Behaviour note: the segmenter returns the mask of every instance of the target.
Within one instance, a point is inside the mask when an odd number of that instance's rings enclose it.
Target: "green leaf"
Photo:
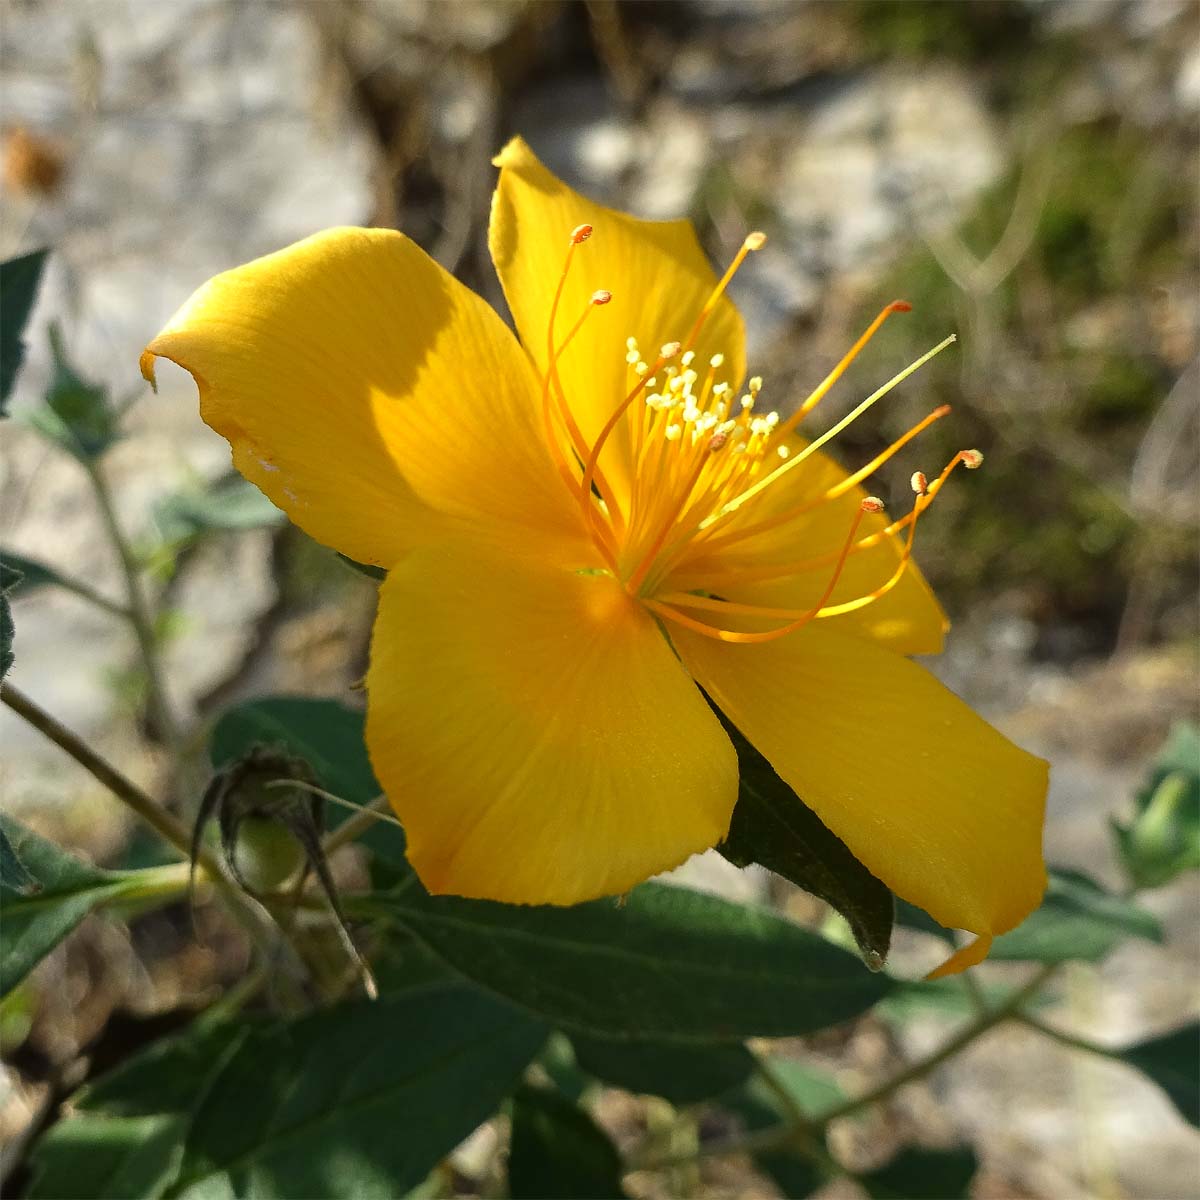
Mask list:
[[[569,908],[517,906],[427,895],[414,877],[395,891],[372,895],[365,907],[392,915],[463,976],[515,1002],[553,1024],[601,1036],[687,1042],[798,1035],[838,1024],[860,1014],[892,990],[892,981],[866,971],[854,955],[769,912],[670,885],[650,883],[635,889],[624,906],[605,899]]]
[[[859,862],[841,840],[829,830],[780,777],[763,757],[721,713],[717,712],[738,753],[740,777],[739,794],[728,837],[717,849],[726,859],[741,867],[756,862],[830,904],[845,918],[868,966],[875,971],[882,968],[888,953],[894,917],[894,903],[891,891]]]
[[[509,1194],[513,1200],[611,1200],[626,1196],[621,1184],[621,1160],[610,1139],[577,1104],[552,1089],[522,1084],[514,1094],[511,1106],[512,1134],[508,1166]]]
[[[15,849],[4,826],[0,826],[0,887],[24,895],[33,895],[42,887],[28,871]]]
[[[323,789],[357,804],[366,805],[383,791],[374,777],[365,746],[363,713],[332,700],[295,697],[272,697],[242,703],[224,711],[213,730],[209,749],[212,765],[219,770],[247,755],[256,746],[276,747],[307,762]],[[400,869],[408,877],[404,833],[396,827],[379,821],[359,841]],[[328,813],[330,828],[335,828],[351,814],[339,805]]]
[[[989,957],[994,960],[1028,960],[1048,963],[1072,960],[1097,962],[1130,936],[1161,943],[1163,935],[1159,919],[1129,899],[1113,895],[1088,876],[1080,872],[1058,869],[1052,871],[1044,903],[1018,927],[995,941]]]
[[[99,870],[68,854],[7,816],[0,815],[0,827],[12,850],[39,887],[35,894],[11,888],[6,877],[0,885],[0,903],[3,919],[0,929],[0,996],[6,995],[94,909],[129,889],[133,874]]]
[[[33,1178],[28,1200],[127,1200],[131,1197],[162,1197],[175,1173],[185,1120],[174,1114],[127,1117],[82,1113],[53,1125],[38,1143],[33,1158]]]
[[[60,577],[54,569],[38,561],[15,553],[5,548],[0,547],[0,559],[9,570],[16,572],[16,577],[8,585],[9,591],[19,586],[25,593],[47,585],[60,583]]]
[[[591,1075],[609,1084],[634,1093],[658,1095],[677,1105],[692,1104],[717,1095],[744,1082],[755,1068],[755,1058],[741,1043],[722,1043],[684,1046],[674,1043],[641,1039],[627,1040],[603,1039],[576,1033],[571,1036],[578,1066]]]
[[[67,358],[59,326],[50,325],[49,338],[54,369],[43,406],[30,411],[26,418],[37,430],[81,462],[87,463],[101,456],[118,437],[118,415],[110,403],[106,387],[88,382],[78,373]]]
[[[978,1170],[978,1161],[974,1151],[967,1147],[958,1147],[942,1150],[935,1150],[909,1146],[904,1148],[885,1166],[860,1176],[859,1180],[874,1200],[967,1200],[971,1181]]]
[[[1162,927],[1155,916],[1129,899],[1112,894],[1085,873],[1061,868],[1050,869],[1047,890],[1042,905],[1016,929],[996,939],[989,955],[992,960],[1024,960],[1050,963],[1062,961],[1099,961],[1129,936],[1162,942]],[[902,902],[897,907],[897,923],[953,941],[952,934],[919,910]]]
[[[1135,799],[1135,816],[1125,826],[1113,819],[1112,826],[1118,854],[1133,884],[1141,889],[1162,886],[1184,872],[1200,868],[1200,727],[1181,721],[1174,726],[1156,760],[1149,779]]]
[[[153,1185],[122,1193],[146,1198],[232,1196],[263,1197],[321,1196],[337,1200],[389,1200],[420,1184],[434,1166],[496,1109],[546,1038],[548,1030],[509,1007],[458,985],[414,989],[373,1002],[348,1003],[298,1019],[212,1026],[157,1045],[83,1093],[82,1115],[65,1118],[34,1149],[35,1196],[87,1194],[89,1140],[121,1128],[120,1122],[170,1122],[171,1136],[165,1145],[153,1140],[121,1161],[127,1177],[153,1181]],[[72,1169],[85,1171],[72,1184]]]
[[[7,596],[21,583],[22,574],[6,561],[0,560],[0,681],[8,673],[14,662],[13,646],[15,630]]]
[[[25,351],[23,333],[35,301],[48,250],[42,249],[0,263],[0,417],[6,415],[6,404],[17,375],[23,363]]]
[[[206,489],[197,488],[168,495],[156,505],[153,512],[154,523],[163,542],[175,548],[188,544],[209,533],[242,531],[278,525],[286,520],[285,515],[253,484],[238,475]]]
[[[1200,1023],[1194,1022],[1176,1030],[1139,1043],[1116,1052],[1117,1057],[1142,1071],[1163,1089],[1181,1114],[1194,1126],[1200,1126],[1200,1084],[1197,1077],[1197,1066],[1200,1062]]]

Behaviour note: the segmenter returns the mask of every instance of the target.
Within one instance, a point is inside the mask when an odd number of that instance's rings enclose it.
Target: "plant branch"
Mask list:
[[[901,1089],[926,1077],[979,1038],[1010,1019],[1025,1019],[1020,1011],[1059,969],[1061,964],[1053,963],[1042,966],[1026,984],[1014,990],[1003,1002],[969,1022],[938,1049],[904,1068],[861,1095],[850,1099],[811,1118],[789,1119],[775,1126],[700,1146],[692,1157],[708,1157],[791,1149],[804,1152],[805,1142],[833,1121],[853,1114],[889,1098]],[[636,1157],[629,1169],[657,1169],[675,1165],[675,1158],[665,1157],[638,1161]]]
[[[184,824],[96,752],[77,735],[10,683],[4,682],[0,687],[0,700],[65,752],[112,792],[186,858],[190,855],[190,832]],[[209,851],[202,847],[197,860],[208,875],[215,880],[223,879],[220,867]]]
[[[168,699],[156,642],[153,620],[143,587],[140,570],[118,520],[111,491],[100,464],[89,459],[83,462],[108,535],[117,553],[124,578],[128,601],[127,617],[134,631],[147,677],[151,712],[160,734],[170,749],[174,751],[179,744],[181,732]]]
[[[1015,1019],[1024,1025],[1069,1048],[1112,1059],[1121,1059],[1120,1052],[1080,1036],[1062,1031],[1044,1022],[1039,1018],[1031,1014],[1021,1012],[1015,1014]]]

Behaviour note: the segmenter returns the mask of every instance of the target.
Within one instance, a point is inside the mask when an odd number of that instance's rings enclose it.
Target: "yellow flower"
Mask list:
[[[846,421],[807,444],[764,406],[757,377],[745,385],[743,322],[723,291],[734,269],[763,239],[752,234],[724,279],[715,280],[688,221],[644,222],[595,204],[566,187],[517,138],[501,152],[488,241],[521,342],[488,306],[396,231],[333,229],[210,280],[146,348],[141,367],[151,381],[156,355],[178,362],[196,378],[204,420],[230,441],[234,465],[312,536],[358,560],[386,567],[368,674],[367,740],[375,770],[407,832],[409,859],[430,891],[522,903],[568,904],[622,891],[723,839],[739,789],[736,755],[701,687],[857,857],[895,891],[948,925],[980,935],[942,970],[962,969],[1037,906],[1045,883],[1040,846],[1047,765],[1011,744],[905,656],[939,651],[947,621],[909,555],[916,522],[957,464],[979,465],[966,451],[931,483],[916,474],[913,511],[891,522],[858,485],[888,454],[849,476],[819,449]],[[802,407],[811,410],[893,305]],[[944,414],[934,411],[887,454]]]

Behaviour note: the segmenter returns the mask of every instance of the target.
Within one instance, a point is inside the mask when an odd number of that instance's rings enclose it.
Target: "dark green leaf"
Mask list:
[[[389,1200],[415,1187],[448,1152],[494,1111],[546,1038],[546,1029],[507,1006],[457,985],[419,988],[373,1002],[350,1003],[291,1021],[208,1026],[158,1045],[95,1084],[81,1097],[82,1116],[68,1117],[39,1143],[33,1154],[37,1196],[89,1194],[88,1144],[94,1140],[98,1153],[120,1133],[120,1122],[170,1122],[171,1138],[132,1148],[119,1161],[125,1178],[147,1180],[145,1186],[119,1194],[151,1198],[174,1196],[330,1197],[334,1200]]]
[[[118,415],[109,402],[107,389],[87,381],[77,372],[67,358],[59,328],[53,324],[48,331],[54,369],[45,398],[45,406],[31,411],[28,419],[41,432],[79,460],[86,462],[98,458],[118,437]]]
[[[154,509],[153,520],[162,540],[173,547],[184,545],[212,532],[234,532],[277,525],[286,520],[285,515],[256,487],[238,475],[207,490],[196,489],[173,494],[160,501]]]
[[[294,697],[274,697],[244,702],[224,711],[213,730],[210,743],[210,761],[218,770],[247,755],[256,746],[276,747],[305,760],[324,789],[356,804],[365,805],[380,794],[365,748],[363,713],[332,700]],[[379,821],[359,840],[373,851],[401,868],[407,878],[403,831]],[[335,828],[351,814],[339,806],[328,811],[330,827]]]
[[[745,1081],[754,1069],[755,1059],[745,1047],[738,1043],[686,1046],[662,1041],[602,1039],[577,1033],[571,1037],[579,1067],[598,1079],[631,1092],[658,1095],[677,1105],[690,1104],[715,1096]]]
[[[978,1170],[978,1161],[974,1151],[967,1147],[959,1147],[943,1150],[933,1150],[909,1146],[903,1149],[886,1166],[858,1177],[874,1200],[967,1200],[971,1181]]]
[[[129,1117],[82,1113],[53,1125],[36,1147],[29,1200],[123,1200],[161,1197],[174,1176],[180,1140],[187,1122],[176,1113]]]
[[[39,882],[29,873],[14,847],[4,826],[0,826],[0,887],[24,895],[33,895],[41,889]]]
[[[0,886],[3,921],[0,930],[0,996],[6,995],[26,977],[30,970],[99,905],[120,895],[129,885],[131,874],[104,871],[88,866],[6,816],[0,814],[0,827],[16,855],[39,886],[35,894],[9,889],[7,879]]]
[[[614,1200],[625,1195],[621,1183],[621,1160],[610,1139],[581,1108],[559,1093],[547,1088],[521,1085],[514,1094],[511,1107],[512,1131],[508,1169],[509,1193],[513,1200]]]
[[[1183,872],[1200,868],[1200,729],[1189,723],[1181,722],[1175,726],[1158,756],[1146,785],[1136,797],[1134,818],[1124,825],[1114,820],[1112,826],[1119,856],[1132,882],[1139,888],[1153,888],[1169,882]]]
[[[860,1014],[891,990],[892,981],[866,971],[854,955],[771,913],[669,885],[650,883],[634,889],[624,907],[608,899],[568,908],[514,906],[448,897],[429,898],[413,876],[406,886],[371,897],[367,908],[391,914],[463,976],[521,1005],[554,1024],[602,1036],[688,1042],[798,1035],[837,1024]]]
[[[1165,1091],[1181,1114],[1194,1126],[1200,1126],[1200,1023],[1193,1023],[1168,1033],[1142,1042],[1116,1052],[1120,1059],[1136,1067],[1151,1078]]]
[[[359,562],[339,552],[337,556],[342,562],[352,569],[377,582],[382,582],[386,577],[386,571],[383,567]]]
[[[1051,870],[1043,904],[1013,931],[995,940],[990,956],[993,960],[1068,961],[1100,961],[1125,938],[1138,937],[1157,942],[1162,940],[1162,929],[1156,917],[1129,899],[1113,895],[1083,872],[1058,868]],[[915,907],[901,902],[897,907],[897,923],[933,933],[950,942],[952,934]]]
[[[6,415],[6,404],[17,375],[23,362],[25,350],[23,333],[34,304],[48,251],[40,249],[0,264],[0,417]]]
[[[990,956],[994,960],[1025,960],[1052,962],[1072,960],[1098,962],[1125,939],[1135,937],[1158,942],[1162,940],[1161,926],[1157,918],[1131,900],[1113,895],[1084,873],[1058,869],[1051,872],[1046,895],[1042,905],[1016,929],[994,941]]]
[[[43,586],[59,582],[59,575],[54,569],[38,561],[15,553],[5,548],[0,548],[0,559],[9,570],[16,572],[17,578],[7,585],[9,589],[20,587],[24,593]]]
[[[876,970],[882,968],[889,949],[894,915],[893,895],[811,811],[762,756],[719,711],[719,716],[737,751],[740,775],[739,795],[728,837],[717,849],[736,866],[758,863],[835,907],[846,919],[867,965]]]
[[[346,1197],[361,1200],[391,1198],[419,1184],[433,1167],[494,1110],[546,1038],[545,1028],[477,993],[459,988],[433,988],[320,1013],[285,1026],[260,1029],[246,1040],[209,1087],[191,1119],[175,1194],[201,1194]]]

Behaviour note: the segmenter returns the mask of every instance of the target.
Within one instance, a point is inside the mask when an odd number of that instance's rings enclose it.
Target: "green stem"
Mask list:
[[[128,607],[110,599],[95,590],[89,585],[77,579],[56,571],[53,580],[54,585],[81,598],[113,616],[128,621],[132,621],[132,613]]]
[[[128,601],[127,617],[135,633],[147,678],[151,713],[160,735],[172,752],[180,744],[181,732],[168,699],[155,636],[153,619],[143,586],[139,567],[118,520],[111,490],[99,462],[86,458],[84,465],[104,524],[110,540],[117,553],[124,578]]]
[[[75,760],[182,854],[185,859],[190,856],[190,832],[186,826],[96,752],[77,735],[10,683],[4,682],[0,687],[0,700]],[[207,849],[201,846],[197,862],[214,881],[223,879],[219,865]]]

